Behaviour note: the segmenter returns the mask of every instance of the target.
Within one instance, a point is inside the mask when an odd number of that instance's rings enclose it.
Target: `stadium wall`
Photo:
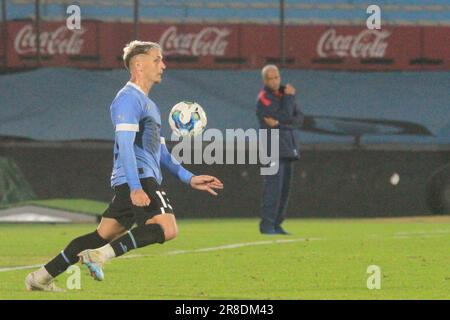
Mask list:
[[[383,146],[368,146],[360,149],[350,146],[301,145],[302,159],[295,164],[295,174],[289,209],[289,217],[368,217],[426,215],[430,213],[430,208],[427,202],[427,190],[431,177],[437,170],[450,162],[450,149],[441,147]],[[112,142],[25,142],[12,144],[4,143],[0,144],[0,154],[6,155],[16,163],[36,194],[38,198],[84,198],[107,201],[112,197],[109,181],[112,159]],[[164,185],[179,217],[185,218],[208,217],[258,217],[261,198],[261,177],[258,165],[187,165],[186,167],[196,173],[215,175],[224,181],[225,188],[218,197],[213,197],[208,194],[192,190],[165,172]],[[394,175],[400,177],[396,185]]]
[[[357,26],[334,25],[288,25],[285,30],[286,48],[286,68],[343,70],[450,70],[450,26],[402,26],[386,25],[380,30],[368,30],[365,25]],[[65,21],[41,22],[40,62],[37,61],[36,36],[35,23],[31,20],[22,20],[3,23],[0,32],[0,65],[5,69],[33,68],[39,66],[57,66],[99,69],[122,68],[121,56],[123,45],[134,38],[133,23],[127,23],[84,20],[80,31],[71,31],[67,29]],[[259,68],[267,63],[280,63],[279,32],[278,25],[243,24],[183,23],[140,23],[139,27],[141,39],[149,39],[160,42],[164,49],[167,62],[171,68],[243,69]]]

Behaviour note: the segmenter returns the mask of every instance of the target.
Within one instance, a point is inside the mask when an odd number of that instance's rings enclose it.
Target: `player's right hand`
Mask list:
[[[138,190],[134,190],[130,193],[130,197],[133,205],[141,207],[148,206],[149,206],[151,201],[147,194],[145,193],[143,189],[136,189]]]

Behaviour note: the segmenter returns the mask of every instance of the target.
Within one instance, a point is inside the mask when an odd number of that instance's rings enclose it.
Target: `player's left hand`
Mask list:
[[[192,176],[190,184],[193,189],[201,190],[202,191],[206,191],[212,194],[213,195],[217,196],[217,191],[216,193],[214,189],[223,189],[223,184],[220,180],[215,177],[207,175],[201,175],[197,176]]]

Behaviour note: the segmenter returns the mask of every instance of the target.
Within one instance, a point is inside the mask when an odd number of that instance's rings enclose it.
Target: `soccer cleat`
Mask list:
[[[92,250],[88,249],[81,252],[78,256],[80,259],[80,263],[81,263],[87,266],[89,270],[91,275],[95,280],[100,281],[104,280],[103,265],[105,261],[101,254],[98,250]]]
[[[35,272],[29,273],[25,280],[25,286],[28,291],[36,291],[57,292],[65,292],[65,290],[58,287],[56,285],[53,281],[53,280],[49,282],[45,282],[43,283],[38,281],[36,278]]]

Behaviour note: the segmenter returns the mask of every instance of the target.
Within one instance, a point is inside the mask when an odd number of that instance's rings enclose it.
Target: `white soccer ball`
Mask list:
[[[195,136],[200,134],[207,125],[207,119],[206,114],[202,107],[198,103],[194,102],[182,101],[173,106],[170,112],[169,117],[169,124],[173,132],[178,136]]]

